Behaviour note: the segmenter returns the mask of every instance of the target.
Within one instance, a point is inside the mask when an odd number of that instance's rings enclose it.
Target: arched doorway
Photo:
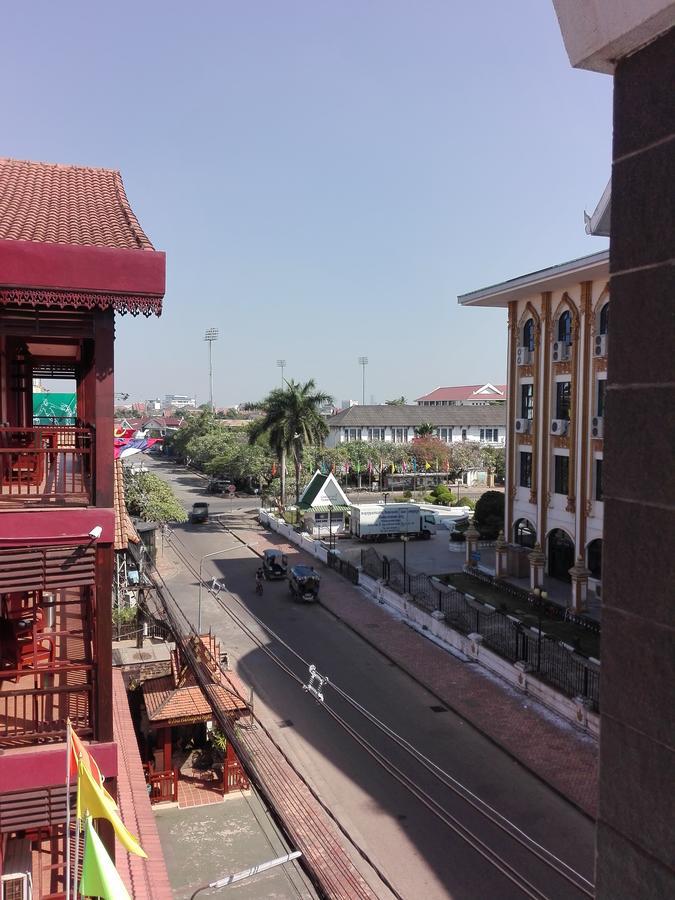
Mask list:
[[[548,540],[548,574],[552,577],[567,582],[571,582],[571,578],[568,570],[574,566],[574,545],[570,537],[562,529],[554,529],[549,533]]]
[[[525,518],[518,519],[514,526],[514,543],[522,547],[533,549],[536,542],[536,532],[535,528],[530,521]]]
[[[601,580],[602,560],[602,539],[598,538],[589,543],[587,549],[587,566],[593,579]]]

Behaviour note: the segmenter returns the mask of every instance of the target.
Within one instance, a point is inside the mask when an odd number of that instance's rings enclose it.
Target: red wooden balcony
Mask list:
[[[70,588],[48,593],[37,590],[0,594],[0,749],[26,746],[38,742],[63,741],[66,736],[66,723],[68,718],[81,737],[86,738],[92,735],[92,698],[94,671],[91,632],[91,609],[86,590]]]
[[[86,506],[92,504],[93,490],[93,428],[55,425],[18,428],[11,426],[0,427],[0,508],[34,506]]]

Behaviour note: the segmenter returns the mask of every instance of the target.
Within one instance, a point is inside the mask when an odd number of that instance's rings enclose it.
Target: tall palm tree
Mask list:
[[[295,470],[296,492],[296,503],[299,503],[299,489],[300,469],[303,450],[306,446],[321,445],[330,430],[319,410],[320,406],[334,402],[331,396],[316,389],[315,380],[311,379],[304,384],[290,380],[285,382],[286,387],[273,390],[258,406],[263,412],[263,416],[252,424],[249,433],[249,441],[252,445],[263,435],[267,435],[271,449],[276,453],[280,463],[281,493],[282,507],[285,502],[286,489],[285,468],[287,455],[292,455]]]

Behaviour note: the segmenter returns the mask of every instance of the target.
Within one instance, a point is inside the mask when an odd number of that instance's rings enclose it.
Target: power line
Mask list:
[[[332,681],[331,686],[341,697],[436,777],[447,787],[484,817],[580,891],[589,897],[593,896],[593,883],[528,835],[521,829],[419,751],[409,742],[395,732]],[[228,591],[228,595],[268,634],[308,669],[310,664],[263,621],[248,609],[237,596]],[[218,601],[221,606],[261,649],[295,681],[304,685],[303,681],[267,647],[260,642],[246,625],[222,602]],[[184,554],[178,553],[188,568],[194,568]],[[328,705],[324,704],[331,715],[344,722]],[[344,726],[351,732],[351,727],[346,722]],[[193,553],[183,544],[187,553]],[[414,784],[415,790],[423,790]]]

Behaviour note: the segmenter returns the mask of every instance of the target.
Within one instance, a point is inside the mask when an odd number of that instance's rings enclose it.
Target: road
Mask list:
[[[168,580],[191,622],[197,621],[197,572],[201,556],[218,551],[216,558],[204,561],[204,579],[216,577],[227,586],[217,600],[203,590],[202,629],[212,628],[242,679],[253,688],[257,713],[342,824],[405,898],[472,900],[479,898],[520,898],[527,895],[457,835],[426,804],[404,787],[282,670],[265,650],[274,652],[304,681],[309,677],[305,666],[250,617],[253,613],[298,654],[434,762],[589,880],[593,876],[594,824],[451,711],[439,705],[438,700],[319,605],[292,604],[285,582],[266,583],[263,598],[254,595],[254,574],[259,558],[219,524],[212,522],[205,526],[175,526],[172,540],[192,569],[183,566]],[[585,896],[499,830],[328,687],[326,700],[345,722],[440,805],[532,883],[545,898],[575,898]],[[155,460],[148,465],[170,483],[186,509],[204,496],[203,482],[195,475]],[[212,512],[223,511],[231,528],[249,520],[256,498],[218,498],[210,501]],[[361,869],[381,897],[392,896],[362,864]],[[327,572],[322,574],[326,586],[337,575]],[[255,639],[246,634],[234,616],[246,624]],[[358,590],[340,581],[338,590]]]

